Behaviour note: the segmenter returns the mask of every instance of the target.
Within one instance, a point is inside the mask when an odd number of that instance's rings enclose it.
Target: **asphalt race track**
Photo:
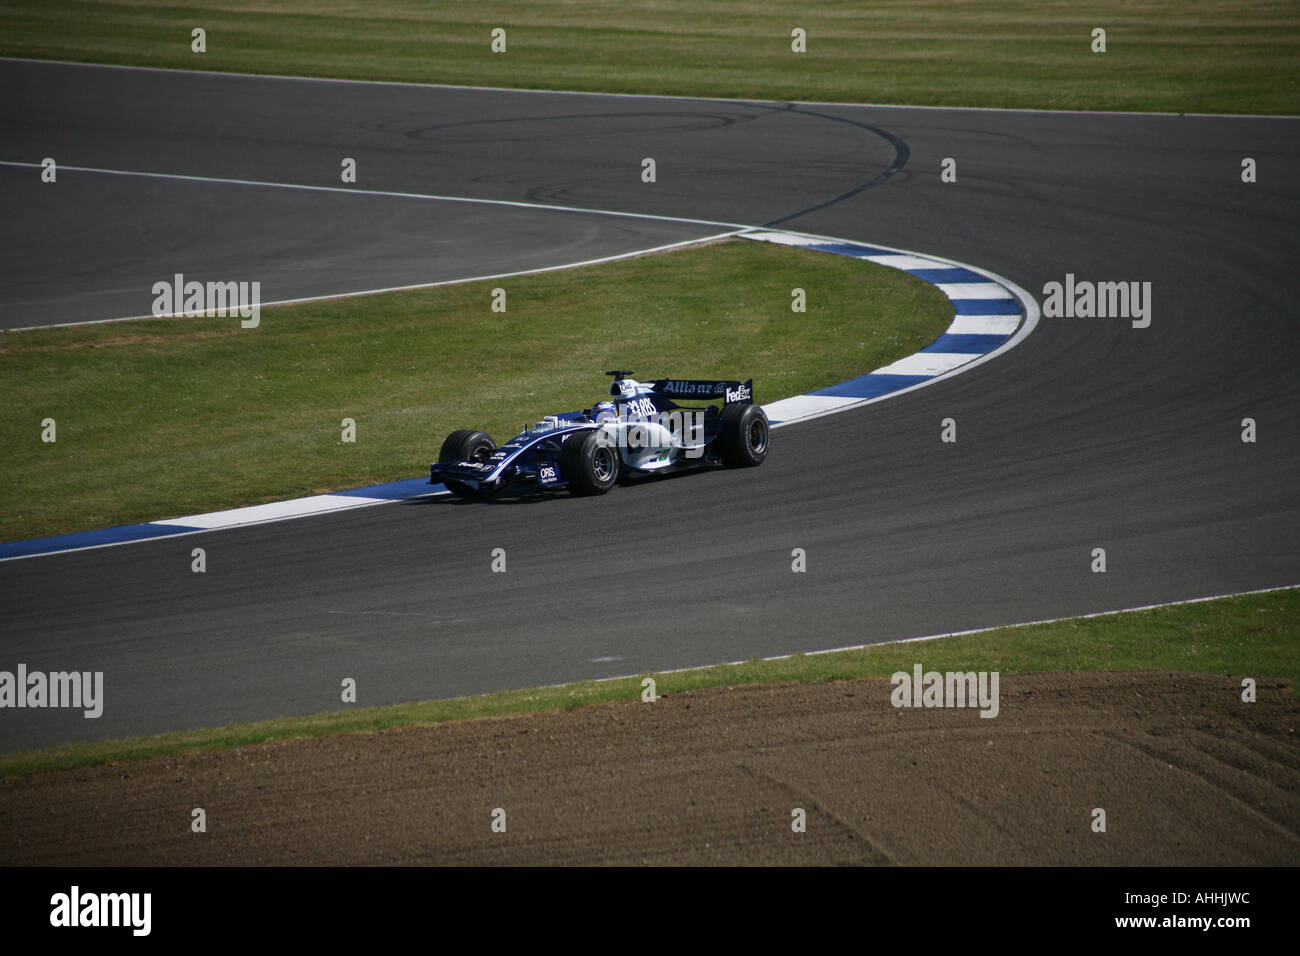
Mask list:
[[[1065,278],[1153,282],[1152,325],[1136,330],[1125,320],[1046,318],[1018,349],[946,382],[863,409],[778,430],[765,466],[619,487],[606,498],[526,497],[479,504],[439,498],[204,535],[208,573],[190,573],[190,537],[0,563],[0,666],[105,671],[104,717],[12,710],[0,725],[4,750],[338,709],[340,679],[355,676],[363,706],[751,658],[1293,584],[1300,581],[1300,338],[1300,122],[1288,119],[1080,114],[798,105],[467,90],[174,73],[0,61],[0,160],[310,185],[336,186],[342,156],[358,159],[359,189],[518,201],[789,228],[948,256],[990,269],[1034,292]],[[2,166],[0,180],[6,218],[0,285],[4,328],[148,313],[150,283],[181,271],[228,279],[263,277],[263,300],[368,289],[578,261],[719,232],[716,227],[629,218],[60,170],[57,186],[41,185],[36,168]],[[490,551],[507,548],[508,573],[489,573]],[[790,573],[791,548],[807,549],[807,574]],[[958,443],[939,442],[943,417],[957,419]],[[1092,548],[1107,549],[1108,573],[1090,573]],[[1259,182],[1241,183],[1241,159],[1257,159]],[[644,156],[658,161],[658,183],[639,181]],[[940,182],[942,158],[957,159],[958,182]],[[1259,423],[1255,445],[1239,440],[1245,416]],[[449,426],[431,424],[430,455]]]

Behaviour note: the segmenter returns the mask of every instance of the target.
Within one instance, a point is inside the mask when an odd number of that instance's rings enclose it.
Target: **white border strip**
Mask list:
[[[266,516],[250,516],[236,524],[213,524],[208,527],[184,526],[177,524],[178,530],[171,533],[34,553],[0,557],[0,563],[69,554],[80,552],[149,542],[170,541],[189,536],[207,534],[215,532],[279,523],[300,518],[314,517],[408,501],[452,494],[440,485],[432,485],[429,492],[403,499],[389,498],[382,499],[361,497],[339,493],[317,497],[345,500],[355,503],[326,507],[310,512],[291,512]],[[165,527],[180,522],[181,519],[164,519],[124,526],[128,528],[147,526]],[[268,508],[275,505],[289,505],[306,499],[288,499],[281,502],[273,502],[260,506],[250,506],[232,511],[250,511],[255,508]],[[213,512],[193,518],[215,518],[228,512]]]
[[[1041,317],[1039,305],[1031,294],[1014,282],[988,270],[956,260],[899,249],[878,243],[781,230],[781,234],[793,238],[784,240],[775,237],[774,233],[760,228],[741,234],[759,241],[769,241],[798,246],[805,245],[807,241],[850,246],[866,246],[913,259],[923,260],[922,264],[905,268],[960,268],[982,276],[1003,287],[1020,302],[1023,316],[1015,333],[995,349],[981,355],[972,355],[970,361],[921,382],[877,396],[863,399],[844,397],[809,395],[791,397],[834,402],[833,406],[773,423],[773,428],[804,422],[894,398],[951,378],[994,359],[1020,344],[1036,327]],[[1008,319],[1012,316],[991,316],[965,317],[957,315],[945,334],[963,334],[964,330],[954,332],[962,319]],[[872,256],[863,260],[876,262],[892,257]],[[774,236],[770,239],[763,238],[769,234]]]

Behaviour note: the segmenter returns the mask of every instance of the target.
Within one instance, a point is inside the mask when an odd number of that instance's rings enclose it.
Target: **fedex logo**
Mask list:
[[[744,385],[740,385],[737,389],[733,390],[728,388],[725,392],[725,403],[732,403],[751,400],[752,396],[752,389]]]

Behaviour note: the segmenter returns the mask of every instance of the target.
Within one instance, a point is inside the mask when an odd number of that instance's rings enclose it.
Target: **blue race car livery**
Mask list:
[[[430,484],[441,483],[459,497],[478,498],[493,495],[512,484],[530,484],[547,489],[566,488],[579,495],[605,494],[620,478],[711,466],[748,467],[760,465],[767,455],[770,429],[764,409],[753,403],[753,382],[663,379],[645,383],[632,379],[630,370],[607,371],[613,378],[609,392],[611,400],[599,402],[590,409],[546,416],[498,448],[484,431],[458,430],[447,437],[431,470]],[[686,408],[673,401],[678,398],[722,403]]]

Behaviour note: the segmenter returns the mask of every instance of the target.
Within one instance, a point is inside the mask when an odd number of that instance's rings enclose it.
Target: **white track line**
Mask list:
[[[934,641],[947,638],[975,635],[1003,629],[1016,629],[1048,624],[1126,614],[1177,606],[1189,605],[1230,598],[1277,592],[1300,588],[1300,583],[1146,605],[1134,607],[992,626],[870,643],[852,645],[745,660],[727,662],[593,679],[591,683],[635,679],[646,673],[659,674],[685,673],[719,667],[740,666],[757,660],[767,662],[786,660],[801,656],[817,656],[894,645]],[[571,681],[564,684],[545,685],[549,687],[563,687],[584,681]]]
[[[727,228],[726,232],[589,260],[514,272],[306,297],[265,302],[262,306],[284,305],[484,281],[498,280],[605,263],[725,238],[752,227],[736,223],[515,201],[299,184],[168,173],[63,165],[59,172],[67,171],[228,185],[351,194],[366,197],[395,198],[509,207],[545,211],[551,211]],[[13,327],[0,331],[17,332],[156,318],[179,318],[183,313],[169,313],[161,316],[148,314],[28,327]],[[0,160],[0,166],[40,169],[40,163]]]
[[[730,231],[653,247],[643,248],[611,256],[514,272],[445,280],[402,286],[271,301],[260,303],[260,307],[287,305],[438,287],[484,281],[491,281],[552,272],[602,264],[710,242],[736,235],[744,230]],[[4,332],[18,332],[160,318],[184,318],[184,313],[168,313],[160,316],[150,314],[30,327],[18,327],[0,330]]]
[[[277,300],[260,303],[262,307],[285,305],[430,288],[484,281],[492,281],[603,264],[728,238],[749,228],[738,225],[728,231],[608,256],[532,269],[406,285]],[[670,221],[698,225],[730,225],[699,220],[677,220],[667,217],[491,200],[358,190],[358,194],[443,201],[514,206],[612,216]],[[63,166],[59,170],[190,180],[263,187],[349,192],[354,191],[335,187],[324,187],[165,174],[93,169],[86,167]],[[181,318],[185,313],[166,313],[162,315],[147,314],[27,327],[16,327],[0,330],[4,332],[32,331],[158,318]],[[0,161],[0,166],[34,167],[39,164]]]
[[[1034,108],[971,107],[823,101],[783,100],[746,98],[523,88],[401,81],[360,80],[347,78],[245,73],[231,71],[197,70],[18,57],[0,57],[0,62],[4,61],[117,70],[217,76],[235,78],[325,83],[405,87],[546,95],[577,96],[769,105],[798,105],[897,110],[1084,115],[1101,115],[1240,119],[1265,119],[1296,120],[1300,117],[1276,114],[1229,114],[1146,111],[1098,111]]]
[[[740,229],[753,227],[743,224],[710,220],[616,211],[572,206],[434,194],[303,184],[145,171],[126,170],[68,165],[58,165],[59,173],[69,170],[97,174],[153,178],[181,181],[347,194],[364,196],[514,207],[525,209],[627,218]],[[41,163],[0,160],[0,166],[41,169]]]

